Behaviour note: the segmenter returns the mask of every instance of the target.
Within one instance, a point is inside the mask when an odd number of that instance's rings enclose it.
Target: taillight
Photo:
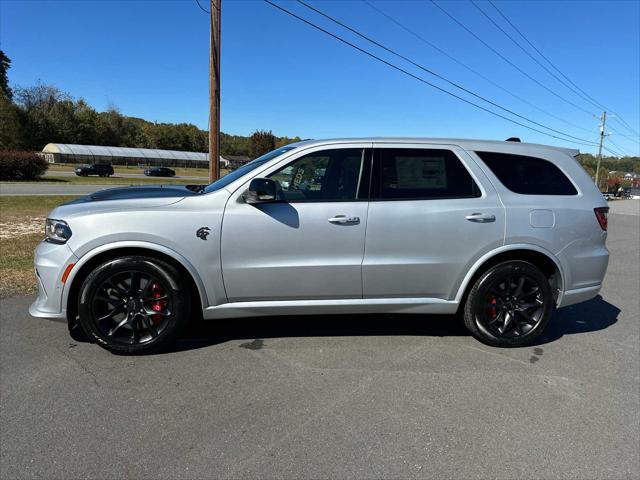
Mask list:
[[[607,231],[608,225],[608,215],[609,207],[602,207],[598,208],[595,208],[594,211],[597,219],[602,229],[602,230]]]

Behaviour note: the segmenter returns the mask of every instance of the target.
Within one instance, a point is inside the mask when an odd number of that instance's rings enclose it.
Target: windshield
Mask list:
[[[293,145],[282,147],[265,154],[257,158],[228,174],[216,181],[208,185],[204,189],[204,193],[209,193],[223,188],[237,179],[243,176],[256,168],[277,157],[297,147]]]

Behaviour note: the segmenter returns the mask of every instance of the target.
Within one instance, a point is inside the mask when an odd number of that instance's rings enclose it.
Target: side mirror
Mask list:
[[[249,189],[242,195],[246,203],[251,204],[255,204],[271,202],[275,201],[277,198],[277,185],[275,181],[267,178],[255,178],[250,183]]]

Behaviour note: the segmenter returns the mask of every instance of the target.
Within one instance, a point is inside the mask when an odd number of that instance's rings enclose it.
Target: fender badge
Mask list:
[[[210,228],[208,227],[200,227],[196,232],[196,236],[201,239],[203,240],[207,240],[207,237],[210,233]]]

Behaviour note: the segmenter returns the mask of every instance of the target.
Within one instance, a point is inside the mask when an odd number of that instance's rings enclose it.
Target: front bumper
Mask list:
[[[66,308],[62,304],[64,285],[61,280],[65,269],[70,264],[76,263],[78,259],[67,245],[54,244],[42,241],[35,250],[35,272],[38,283],[38,296],[29,308],[29,314],[35,317],[61,319],[66,318]]]

